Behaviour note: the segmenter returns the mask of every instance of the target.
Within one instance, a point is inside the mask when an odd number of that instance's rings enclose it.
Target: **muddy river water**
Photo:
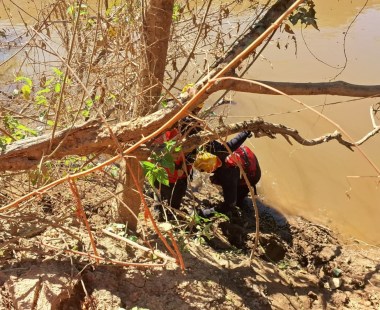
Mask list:
[[[285,214],[298,214],[338,230],[345,237],[350,237],[373,244],[380,245],[380,179],[375,170],[358,151],[352,152],[335,142],[312,147],[303,147],[294,142],[292,146],[279,136],[275,141],[268,138],[252,139],[248,142],[255,150],[259,157],[263,172],[259,190],[261,198],[264,202],[275,207]],[[315,0],[320,32],[309,26],[301,32],[299,27],[294,29],[297,35],[297,51],[291,40],[285,50],[286,34],[281,34],[280,49],[273,43],[267,47],[261,59],[255,63],[248,74],[249,78],[265,80],[300,82],[326,82],[334,79],[356,84],[380,84],[380,0]],[[269,122],[280,123],[297,129],[305,138],[315,138],[335,130],[332,124],[310,112],[286,113],[303,107],[283,97],[251,94],[234,94],[234,100],[239,104],[230,110],[230,122],[238,121],[249,116],[256,117],[260,116]],[[321,96],[296,96],[307,105],[325,105],[317,108],[348,132],[357,141],[372,129],[369,107],[380,99],[367,99],[352,101],[353,98],[322,95]],[[362,149],[375,165],[380,168],[380,134],[363,145]],[[26,8],[32,15],[35,5],[33,1],[18,1],[17,5]],[[350,27],[349,26],[367,1],[366,6]],[[0,18],[4,20],[8,17],[1,11]],[[17,10],[13,10],[12,15],[17,15]],[[334,105],[328,105],[334,102],[342,102]]]
[[[296,214],[304,216],[336,229],[345,235],[379,245],[380,241],[380,178],[376,172],[358,151],[352,152],[335,142],[313,147],[304,147],[297,144],[290,145],[280,137],[275,140],[266,138],[254,139],[250,142],[257,152],[264,172],[261,183],[260,192],[265,202],[276,207],[286,214]],[[370,1],[349,29],[347,29],[366,1],[334,0],[320,0],[315,2],[320,32],[311,27],[303,29],[304,43],[299,29],[297,29],[297,56],[294,45],[289,44],[288,49],[278,49],[274,44],[266,49],[260,62],[256,62],[250,71],[249,77],[254,79],[299,82],[325,82],[333,79],[342,70],[330,67],[341,67],[345,65],[345,53],[347,57],[346,69],[335,79],[357,84],[380,84],[380,63],[379,59],[380,41],[380,1]],[[239,103],[240,109],[231,109],[231,114],[235,116],[231,121],[235,121],[246,115],[261,116],[267,121],[283,124],[297,129],[307,138],[314,138],[335,130],[333,125],[312,112],[286,113],[303,107],[283,97],[246,94],[238,94],[233,98]],[[370,105],[380,101],[380,98],[350,101],[354,98],[322,95],[310,97],[297,95],[298,99],[309,105],[326,105],[318,109],[347,131],[356,142],[372,129],[372,125],[369,110]],[[380,168],[380,134],[363,145],[362,150]],[[326,104],[340,101],[343,103],[333,105]],[[306,45],[315,56],[310,53]],[[345,47],[344,40],[346,31]]]

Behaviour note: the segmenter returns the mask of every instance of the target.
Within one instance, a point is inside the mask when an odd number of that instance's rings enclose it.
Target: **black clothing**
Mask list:
[[[225,160],[229,153],[225,146],[221,143],[217,141],[213,141],[206,145],[206,150],[211,153],[219,157],[219,158],[222,162],[224,166],[225,164]],[[226,142],[227,145],[230,149],[233,152],[239,148],[251,134],[250,131],[243,131],[230,140],[231,141]]]
[[[182,198],[185,196],[187,188],[187,178],[182,178],[184,179],[179,179],[174,183],[169,183],[169,186],[168,186],[161,184],[161,188],[160,192],[161,198],[162,201],[166,201],[171,207],[175,209],[179,209],[182,201]]]
[[[222,162],[222,166],[215,170],[213,174],[210,178],[212,183],[216,184],[221,186],[223,191],[224,203],[221,211],[223,212],[227,211],[237,205],[241,206],[244,199],[249,194],[249,189],[243,180],[240,179],[240,171],[238,166],[226,166],[225,160],[229,153],[224,145],[217,141],[213,141],[206,146],[207,151],[219,157]],[[245,141],[251,134],[250,131],[244,131],[235,136],[235,137],[226,143],[232,152],[236,151]],[[254,177],[249,180],[251,185],[253,186],[256,194],[256,185],[261,176],[261,170],[257,158],[256,159],[256,173]]]

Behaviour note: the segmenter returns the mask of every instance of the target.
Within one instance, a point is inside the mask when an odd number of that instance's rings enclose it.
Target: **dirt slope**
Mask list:
[[[0,309],[230,309],[380,309],[380,248],[356,243],[346,244],[338,240],[334,233],[327,228],[298,217],[285,217],[267,206],[260,204],[260,247],[250,262],[249,258],[254,240],[254,219],[248,201],[245,210],[232,210],[228,220],[221,215],[210,221],[199,219],[195,221],[181,220],[171,226],[182,252],[186,269],[183,273],[174,263],[167,263],[165,268],[129,268],[107,264],[96,265],[86,257],[75,255],[69,256],[61,251],[51,249],[41,244],[83,251],[89,250],[89,239],[84,227],[75,216],[75,212],[64,221],[59,229],[51,225],[41,227],[39,222],[20,223],[16,228],[2,218],[0,269]],[[108,204],[98,204],[96,208],[87,205],[86,212],[96,239],[99,255],[122,261],[151,263],[152,257],[145,252],[134,249],[102,233],[104,227],[114,227],[108,220]],[[201,190],[190,193],[185,200],[183,211],[188,212],[194,208],[198,209],[217,205],[222,199],[214,188],[203,186]],[[39,200],[41,207],[33,216],[52,221],[63,213],[53,198]],[[162,246],[153,230],[147,225],[145,238],[162,250]],[[168,228],[168,224],[161,224],[163,229]],[[155,262],[163,262],[156,257]],[[63,194],[57,191],[56,197]]]

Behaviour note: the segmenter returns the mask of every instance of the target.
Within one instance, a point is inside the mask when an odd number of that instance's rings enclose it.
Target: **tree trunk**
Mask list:
[[[144,12],[142,37],[145,43],[145,56],[140,66],[142,69],[139,74],[140,78],[139,86],[141,95],[136,101],[133,113],[133,117],[137,117],[144,116],[152,112],[156,111],[158,107],[157,103],[160,96],[164,77],[169,39],[173,10],[174,0],[148,0]],[[140,208],[141,200],[140,196],[133,181],[133,175],[137,177],[139,169],[139,164],[136,160],[128,159],[122,162],[120,173],[120,182],[117,189],[120,193],[117,208],[117,220],[123,222],[127,222],[130,229],[136,230],[137,226],[137,219],[131,215],[125,204],[133,211],[137,217]],[[143,187],[143,177],[138,180],[139,186]],[[130,169],[125,165],[130,162]]]
[[[118,200],[116,212],[114,214],[114,219],[116,222],[127,223],[127,228],[136,231],[137,227],[138,221],[137,217],[140,211],[141,204],[141,200],[135,181],[140,185],[138,186],[143,186],[143,176],[139,176],[139,163],[137,159],[133,158],[129,158],[123,160],[120,165],[120,177],[116,192],[118,193]],[[129,167],[133,173],[133,175],[129,172]]]
[[[168,46],[172,19],[174,0],[151,0],[147,2],[143,18],[143,37],[145,45],[145,56],[140,66],[141,70],[139,74],[140,79],[139,83],[141,96],[136,102],[135,108],[133,112],[134,117],[144,116],[152,112],[157,111],[158,107],[157,102],[161,94],[163,80],[165,71]]]

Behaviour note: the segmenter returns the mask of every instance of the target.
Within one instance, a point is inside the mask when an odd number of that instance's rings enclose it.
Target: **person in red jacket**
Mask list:
[[[155,203],[153,204],[154,212],[159,220],[163,220],[163,210],[162,203],[165,202],[172,208],[178,210],[180,207],[184,196],[185,196],[188,184],[188,178],[192,172],[192,166],[195,159],[195,154],[196,150],[188,154],[184,154],[181,150],[174,160],[175,167],[173,171],[168,168],[164,168],[168,174],[169,186],[156,183],[156,187],[159,192],[159,197],[155,196]],[[167,141],[178,139],[182,133],[193,134],[199,131],[200,127],[192,127],[194,122],[190,119],[185,118],[179,125],[180,129],[174,128],[168,131],[154,142],[156,144],[162,144]],[[171,219],[172,217],[170,211],[167,215]]]
[[[240,163],[247,175],[250,185],[253,186],[255,195],[257,194],[256,185],[261,177],[261,169],[257,158],[250,149],[241,145],[252,135],[250,131],[243,131],[226,143],[233,154],[231,155],[223,144],[217,141],[213,141],[206,145],[206,150],[212,154],[216,155],[220,160],[222,164],[214,170],[212,175],[210,177],[211,182],[222,187],[224,201],[217,211],[224,213],[231,211],[235,206],[242,207],[244,198],[249,194],[249,189],[244,179],[240,175],[240,170],[236,162],[239,156],[246,157],[246,163],[244,157]],[[247,163],[250,167],[244,167]]]

